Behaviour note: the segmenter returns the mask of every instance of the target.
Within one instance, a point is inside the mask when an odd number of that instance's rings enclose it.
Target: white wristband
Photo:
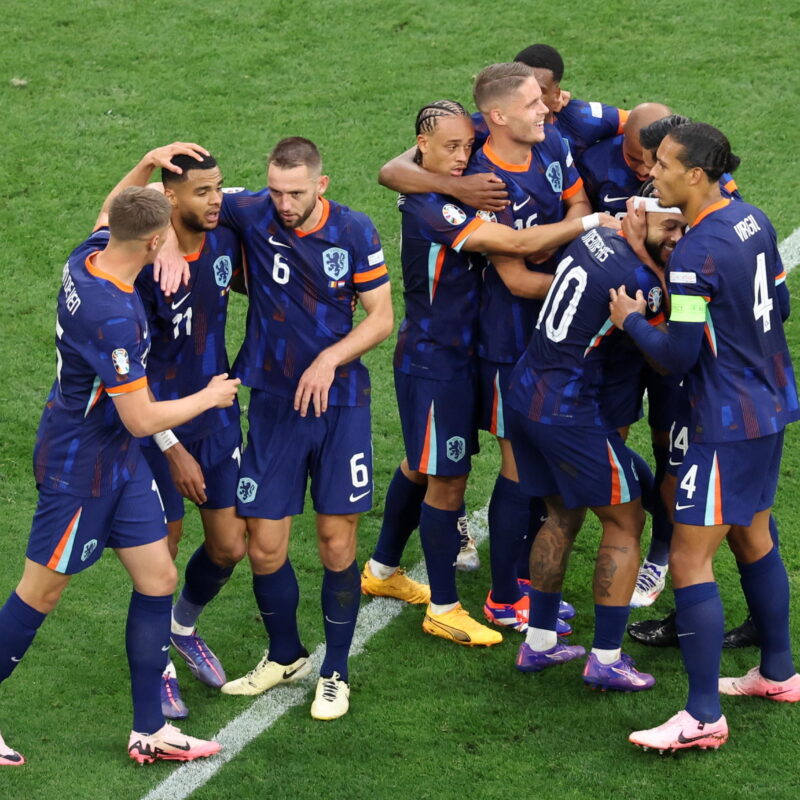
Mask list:
[[[180,442],[171,429],[167,429],[167,430],[155,434],[151,437],[162,452],[163,452]]]
[[[584,232],[594,228],[598,227],[600,223],[599,218],[599,213],[596,212],[589,215],[583,216],[581,220]]]

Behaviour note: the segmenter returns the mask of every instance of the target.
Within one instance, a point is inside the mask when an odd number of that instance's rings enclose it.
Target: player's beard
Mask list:
[[[213,230],[217,225],[204,222],[203,218],[195,214],[188,215],[186,214],[181,214],[181,221],[184,227],[194,233],[203,233],[209,230]]]
[[[669,259],[670,254],[674,248],[666,248],[665,244],[662,241],[654,242],[646,238],[645,242],[645,246],[648,253],[656,264],[663,269],[666,265]]]
[[[289,229],[296,229],[303,225],[311,215],[315,209],[318,197],[314,196],[314,198],[310,205],[297,216],[288,221],[279,215],[283,226]]]

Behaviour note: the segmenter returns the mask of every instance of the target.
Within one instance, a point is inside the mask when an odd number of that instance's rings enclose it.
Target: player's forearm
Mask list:
[[[703,323],[692,323],[682,322],[670,323],[667,331],[653,326],[637,311],[625,317],[624,329],[631,337],[642,352],[668,374],[682,375],[687,373],[698,360],[703,338]]]
[[[343,338],[335,344],[327,348],[319,356],[325,360],[335,369],[354,360],[375,347],[391,335],[393,328],[393,313],[390,305],[387,311],[370,313]]]
[[[155,169],[156,165],[149,157],[148,153],[129,173],[124,176],[118,184],[114,187],[106,198],[101,209],[101,214],[107,213],[114,198],[118,195],[125,189],[133,186],[142,187],[147,186],[150,179]],[[157,186],[162,187],[160,183]],[[158,189],[155,184],[154,188]]]
[[[208,390],[204,389],[189,396],[174,400],[151,402],[148,397],[146,403],[126,404],[124,397],[121,403],[115,397],[115,404],[124,425],[132,435],[138,438],[150,436],[186,423],[200,414],[214,407],[215,403]]]
[[[581,218],[592,213],[592,207],[585,190],[582,189],[565,203],[568,207],[563,220],[573,220],[577,218]]]
[[[554,277],[545,273],[529,270],[523,261],[519,259],[494,256],[491,260],[502,281],[511,294],[517,297],[532,299],[542,299],[546,296]]]
[[[379,173],[378,180],[380,184],[392,190],[406,194],[420,194],[434,192],[449,194],[452,178],[426,170],[414,162],[413,158],[414,148],[391,160],[382,167]]]

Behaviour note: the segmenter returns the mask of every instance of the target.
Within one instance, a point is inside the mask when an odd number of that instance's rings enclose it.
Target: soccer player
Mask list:
[[[520,230],[484,220],[471,209],[462,207],[454,198],[437,193],[401,195],[398,205],[402,214],[402,259],[406,315],[400,328],[395,355],[395,381],[406,452],[387,493],[382,528],[375,550],[362,575],[363,593],[395,597],[414,603],[431,602],[422,627],[426,632],[466,645],[500,643],[501,634],[475,622],[458,603],[454,565],[459,543],[453,533],[462,508],[471,457],[477,450],[477,346],[480,275],[471,263],[468,252],[494,252],[535,256],[584,231],[582,220],[574,219]],[[468,112],[458,103],[443,99],[422,107],[416,118],[417,160],[421,167],[443,177],[463,174],[470,156],[474,133]],[[412,581],[398,568],[405,543],[418,524],[431,588]],[[519,278],[523,287],[527,277],[534,289],[542,277],[532,272]]]
[[[639,540],[644,520],[635,463],[618,430],[607,423],[600,400],[604,366],[619,337],[610,322],[605,297],[616,282],[640,288],[650,301],[648,312],[652,325],[663,321],[661,279],[644,266],[623,237],[611,230],[603,228],[585,234],[566,248],[526,350],[513,371],[508,396],[508,428],[522,486],[529,494],[544,497],[548,515],[531,548],[530,624],[516,661],[519,670],[533,673],[583,656],[584,647],[564,645],[556,634],[562,583],[569,554],[588,507],[598,516],[603,530],[594,573],[595,627],[593,647],[583,673],[585,683],[605,690],[642,691],[655,684],[652,676],[639,672],[620,650],[639,561]],[[659,260],[664,260],[681,233],[684,220],[672,209],[661,209],[653,199],[648,217],[648,239]]]
[[[496,435],[501,453],[501,467],[489,505],[489,525],[492,586],[484,606],[484,615],[493,623],[526,630],[529,602],[525,584],[518,581],[517,556],[533,520],[536,531],[545,507],[520,487],[513,453],[506,432],[505,398],[510,373],[526,346],[558,261],[555,247],[535,258],[526,260],[491,252],[483,274],[478,351],[480,359],[481,427]],[[533,69],[519,62],[489,66],[477,76],[474,87],[474,99],[486,121],[491,136],[472,157],[467,172],[475,173],[491,172],[502,179],[509,193],[510,205],[496,216],[497,221],[519,230],[565,221],[580,222],[582,231],[602,223],[619,226],[609,217],[593,216],[567,144],[555,128],[544,123],[548,111]],[[565,617],[575,612],[565,604],[561,611]],[[560,622],[561,633],[570,633],[569,624]],[[559,246],[571,241],[573,234],[558,241]]]
[[[800,678],[793,665],[789,629],[789,583],[783,562],[770,534],[769,520],[778,478],[785,425],[800,418],[794,373],[782,325],[789,312],[789,297],[774,230],[766,215],[754,206],[721,197],[719,176],[735,169],[739,161],[723,133],[708,124],[692,123],[674,128],[660,144],[652,177],[662,202],[676,204],[692,222],[690,230],[676,248],[669,272],[671,313],[668,332],[655,331],[641,321],[641,297],[631,298],[623,287],[611,294],[612,322],[629,333],[643,352],[669,372],[686,375],[692,408],[688,448],[679,471],[670,559],[677,611],[676,623],[690,690],[686,707],[660,726],[630,734],[632,743],[662,751],[694,747],[717,748],[728,740],[728,724],[720,709],[719,693],[758,696],[784,702],[800,702]],[[761,641],[761,663],[741,678],[719,678],[724,616],[712,566],[713,555],[725,537],[736,558],[745,596]]]
[[[321,600],[327,648],[310,714],[316,719],[333,719],[346,713],[349,707],[348,656],[360,601],[360,576],[355,557],[358,515],[372,507],[372,483],[369,374],[358,358],[391,334],[393,320],[389,280],[377,231],[367,216],[324,198],[328,183],[317,146],[306,138],[294,137],[279,141],[268,159],[267,188],[259,192],[239,191],[225,194],[220,220],[240,234],[245,253],[250,301],[245,339],[233,370],[251,388],[248,445],[243,455],[237,492],[239,514],[247,518],[249,557],[253,571],[253,589],[269,639],[269,649],[253,671],[222,686],[223,693],[254,695],[309,674],[311,664],[299,636],[296,617],[299,588],[287,551],[293,516],[302,512],[307,480],[310,474],[321,561],[324,567]],[[356,294],[367,316],[354,327],[352,303]]]
[[[579,171],[585,182],[587,194],[595,211],[603,211],[622,218],[626,212],[626,202],[629,197],[636,194],[649,175],[649,171],[645,165],[642,146],[639,136],[640,129],[672,113],[666,105],[648,102],[636,106],[630,113],[623,134],[601,141],[584,151],[577,161]]]
[[[140,270],[158,254],[169,223],[170,205],[159,193],[139,187],[159,165],[173,170],[169,160],[178,153],[203,158],[197,145],[178,143],[149,153],[110,193],[100,212],[94,233],[71,253],[63,269],[56,320],[56,376],[39,427],[33,465],[40,498],[31,531],[22,578],[0,611],[0,681],[4,681],[21,661],[47,614],[54,608],[72,576],[95,563],[107,546],[113,548],[134,582],[126,626],[126,647],[130,669],[134,717],[128,748],[130,757],[142,764],[156,759],[190,760],[218,752],[219,744],[187,736],[163,720],[158,688],[169,648],[169,619],[176,574],[167,544],[163,510],[153,477],[135,440],[181,424],[212,408],[232,405],[240,382],[224,374],[213,377],[206,387],[188,397],[155,403],[148,392],[145,364],[151,340],[143,307],[133,284]],[[0,750],[0,765],[24,764],[19,752]]]
[[[171,223],[181,252],[189,266],[189,280],[168,298],[153,278],[153,266],[146,266],[135,283],[143,301],[151,327],[152,344],[147,367],[148,383],[157,400],[173,399],[194,392],[211,377],[229,369],[225,343],[225,328],[231,280],[241,276],[241,248],[237,234],[217,224],[222,200],[222,175],[215,159],[207,154],[201,161],[180,153],[171,162],[180,172],[165,168],[160,172],[165,194],[172,207]],[[196,631],[196,622],[205,606],[218,594],[246,552],[244,519],[236,514],[236,490],[242,443],[238,402],[228,408],[210,410],[173,431],[164,431],[143,442],[143,453],[153,471],[165,509],[170,549],[175,558],[181,536],[184,511],[183,495],[199,506],[205,539],[187,562],[184,587],[173,610],[171,642],[193,673],[201,682],[218,689],[227,681],[224,670],[216,656]],[[170,661],[162,681],[162,704],[167,718],[185,718],[189,712],[181,697],[174,667]]]

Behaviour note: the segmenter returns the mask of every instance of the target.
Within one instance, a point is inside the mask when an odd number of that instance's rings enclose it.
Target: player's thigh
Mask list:
[[[247,546],[247,551],[254,574],[270,574],[278,570],[287,560],[292,521],[292,517],[288,516],[279,520],[251,517],[247,517],[246,522],[248,539]]]
[[[471,456],[478,452],[477,419],[477,374],[450,380],[434,380],[411,375],[395,370],[395,387],[407,461],[411,470],[428,475],[453,476],[468,474],[471,469]]]
[[[357,540],[358,514],[335,515],[317,514],[316,521],[320,559],[326,568],[333,571],[342,571],[352,564],[356,556]]]
[[[590,508],[597,517],[601,524],[603,533],[602,537],[604,543],[609,544],[630,540],[638,545],[645,522],[645,513],[639,498],[625,503]]]
[[[768,508],[756,513],[749,526],[732,526],[727,537],[728,544],[738,563],[751,564],[761,559],[771,551],[774,545],[769,525],[772,509]]]
[[[329,407],[328,411],[317,420],[313,450],[310,461],[311,495],[315,510],[318,514],[331,515],[346,515],[362,513],[371,509],[373,493],[372,449],[370,411],[369,407]]]
[[[713,569],[713,557],[730,529],[728,525],[713,525],[709,526],[691,525],[679,522],[674,525],[670,547],[669,564],[674,587],[678,588],[714,580]]]
[[[201,508],[200,512],[202,520],[205,540],[205,547],[212,561],[220,565],[231,566],[237,563],[245,556],[247,551],[246,536],[246,520],[238,515],[236,506],[225,508],[213,509]]]
[[[559,489],[546,458],[539,448],[529,420],[524,415],[509,407],[506,423],[507,438],[498,439],[502,455],[504,446],[510,445],[518,481],[522,490],[531,497],[558,497]]]
[[[236,493],[237,512],[243,517],[278,520],[302,513],[309,467],[309,461],[320,420],[312,415],[302,418],[293,408],[291,400],[275,396],[262,391],[253,390],[250,397],[248,443],[242,455]]]
[[[770,436],[733,442],[705,443],[691,442],[677,474],[677,487],[674,508],[675,522],[696,526],[733,525],[745,527],[750,525],[755,515],[773,505],[778,479],[782,452],[783,432]]]
[[[115,549],[116,554],[131,578],[135,589],[141,594],[152,596],[164,596],[173,594],[177,584],[177,571],[169,550],[166,537],[159,540],[137,546],[121,547]]]
[[[60,599],[62,592],[70,581],[71,575],[59,573],[26,558],[22,576],[15,590],[21,600],[41,613],[48,614],[54,609]]]

